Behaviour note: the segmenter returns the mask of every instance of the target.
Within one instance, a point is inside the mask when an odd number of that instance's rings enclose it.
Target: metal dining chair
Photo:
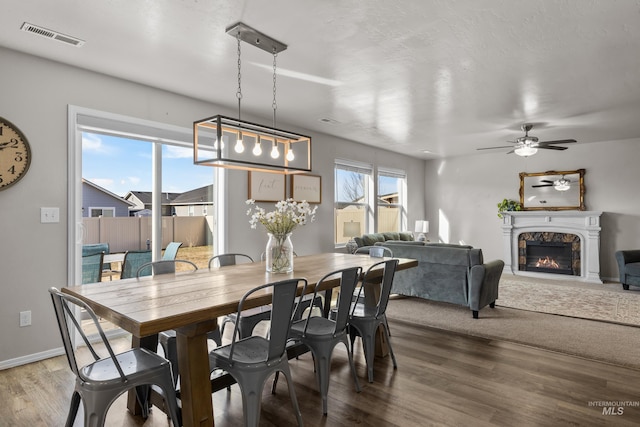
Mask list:
[[[259,322],[269,320],[271,313],[271,306],[262,306],[247,310],[243,315],[241,319],[239,328],[240,338],[244,338],[251,335]],[[254,263],[253,259],[248,255],[240,253],[229,253],[218,255],[211,257],[208,264],[210,268],[220,267],[245,263]],[[221,322],[220,333],[223,337],[225,328],[227,323],[232,323],[236,324],[238,317],[237,313],[232,313],[225,316]]]
[[[136,270],[136,278],[144,276],[154,275],[175,273],[177,265],[182,265],[188,268],[186,271],[195,271],[199,269],[196,264],[189,260],[177,259],[165,260],[161,260],[144,263]]]
[[[296,396],[290,371],[286,348],[286,343],[294,312],[295,301],[298,288],[302,283],[302,293],[306,291],[307,279],[295,278],[259,286],[247,292],[240,301],[238,306],[239,320],[235,325],[231,343],[211,351],[209,357],[211,369],[222,369],[231,375],[239,385],[243,398],[244,425],[250,427],[257,427],[260,416],[262,391],[268,378],[276,372],[282,372],[286,378],[292,404],[299,426],[303,425],[302,419]],[[244,305],[257,295],[265,295],[266,292],[271,294],[272,315],[270,319],[270,333],[268,338],[254,335],[243,338],[239,337],[241,317],[246,310]]]
[[[393,363],[394,369],[397,369],[396,359],[391,345],[385,312],[388,302],[394,275],[398,264],[398,259],[390,259],[373,264],[366,272],[359,290],[356,302],[352,304],[349,320],[349,331],[351,342],[351,353],[353,350],[356,336],[361,336],[368,373],[368,381],[373,383],[373,374],[376,332],[381,324]],[[375,279],[377,274],[372,271],[384,267],[381,283]]]
[[[352,298],[339,298],[345,295],[352,295],[356,289],[362,270],[359,266],[332,272],[323,277],[316,285],[312,300],[316,300],[320,293],[330,291],[333,286],[329,286],[328,282],[339,279],[340,283],[337,288],[340,292],[337,302],[337,308],[332,319],[315,315],[309,310],[304,319],[293,322],[290,329],[290,338],[307,346],[312,352],[317,380],[321,394],[323,414],[327,414],[331,359],[334,348],[339,343],[343,343],[347,351],[351,370],[357,392],[361,391],[355,368],[347,334],[347,330]],[[276,372],[272,391],[275,391],[278,377]]]
[[[136,394],[141,406],[146,407],[143,403],[147,400],[141,391],[149,388],[140,386],[156,385],[160,387],[174,427],[179,427],[181,423],[172,375],[169,361],[154,353],[143,348],[133,348],[119,354],[115,354],[93,310],[80,299],[61,293],[57,288],[50,288],[49,292],[51,296],[69,367],[76,377],[75,386],[71,400],[66,426],[72,426],[76,417],[80,402],[83,402],[85,426],[100,427],[104,426],[108,410],[114,401],[122,394],[136,386]],[[104,346],[103,355],[99,355],[98,348],[92,344],[84,332],[76,315],[75,305],[79,307],[89,314]],[[78,333],[95,361],[81,367],[77,364],[78,359],[72,339]]]

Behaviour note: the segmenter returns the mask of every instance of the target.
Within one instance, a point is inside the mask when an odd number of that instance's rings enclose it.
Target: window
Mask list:
[[[108,208],[107,207],[101,208],[91,207],[89,210],[89,216],[92,217],[115,217],[115,208],[112,207]]]
[[[372,182],[373,172],[370,165],[341,160],[336,160],[335,167],[335,189],[334,193],[335,201],[334,213],[335,227],[335,236],[334,240],[336,244],[344,244],[351,238],[367,233],[373,223],[373,208],[371,204],[373,188]],[[344,236],[344,225],[348,222],[356,222],[360,224],[360,232],[353,236]]]
[[[406,175],[404,171],[397,171],[388,169],[378,168],[377,203],[377,232],[394,232],[406,230]]]

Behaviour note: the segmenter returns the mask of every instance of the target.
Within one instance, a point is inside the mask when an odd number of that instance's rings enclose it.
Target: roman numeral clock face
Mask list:
[[[31,159],[31,153],[28,141],[22,132],[15,126],[4,118],[0,117],[0,190],[4,190],[19,181],[26,173],[29,167]]]

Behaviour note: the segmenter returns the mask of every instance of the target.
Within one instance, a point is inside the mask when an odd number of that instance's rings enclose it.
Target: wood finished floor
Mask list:
[[[394,372],[390,358],[376,360],[374,384],[367,383],[361,344],[356,340],[356,364],[363,391],[356,394],[350,374],[345,350],[339,345],[334,354],[329,394],[329,415],[323,418],[309,353],[290,363],[305,426],[510,426],[640,426],[640,406],[624,407],[622,415],[604,415],[601,406],[590,406],[590,402],[619,401],[640,405],[640,371],[582,359],[511,343],[456,334],[391,320],[392,340],[399,367]],[[66,364],[66,359],[62,356],[0,372],[0,427],[63,426],[74,379]],[[289,399],[286,381],[282,377],[276,395],[270,395],[270,381],[264,391],[260,426],[296,426]],[[216,426],[242,426],[242,400],[237,386],[233,386],[230,393],[225,390],[212,394]],[[163,413],[156,408],[146,421],[127,413],[124,399],[120,398],[110,409],[107,426],[138,426],[155,427],[171,425]],[[127,341],[119,338],[117,346],[123,349]],[[75,425],[83,425],[79,418]]]

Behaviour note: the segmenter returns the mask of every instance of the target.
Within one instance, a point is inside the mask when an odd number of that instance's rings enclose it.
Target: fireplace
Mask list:
[[[571,275],[580,275],[580,265],[581,249],[580,240],[579,236],[573,234],[548,232],[544,233],[530,233],[523,233],[519,235],[519,270],[544,273]]]
[[[600,217],[603,212],[595,211],[516,211],[503,213],[503,225],[505,272],[517,275],[546,277],[556,279],[578,280],[601,284],[599,251],[600,241]]]

